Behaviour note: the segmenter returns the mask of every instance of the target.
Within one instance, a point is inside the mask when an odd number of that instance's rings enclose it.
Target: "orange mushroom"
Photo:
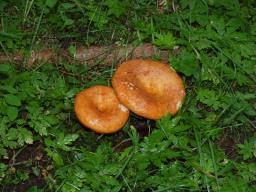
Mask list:
[[[117,131],[123,127],[128,119],[129,115],[129,110],[119,102],[112,88],[104,86],[94,86],[80,92],[75,99],[75,105],[74,107],[76,115],[79,121],[85,126],[98,133],[112,133]]]
[[[185,96],[185,91],[182,80],[178,74],[169,66],[165,64],[158,62],[150,60],[132,60],[122,63],[114,74],[112,80],[112,84],[116,94],[120,102],[137,115],[142,116],[146,118],[155,120],[159,119],[163,116],[168,113],[175,115],[180,108],[182,104],[183,100]]]

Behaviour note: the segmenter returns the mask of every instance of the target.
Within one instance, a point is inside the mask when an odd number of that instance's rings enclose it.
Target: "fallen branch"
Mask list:
[[[72,57],[67,49],[60,49],[59,51],[55,51],[52,49],[46,49],[38,51],[32,51],[29,56],[25,56],[25,54],[18,53],[13,55],[0,55],[0,63],[12,60],[14,61],[25,62],[26,66],[30,68],[35,62],[39,61],[43,62],[50,61],[57,61],[59,57],[63,57],[68,60],[75,60],[81,63],[85,63],[90,66],[95,65],[99,63],[110,66],[113,62],[120,63],[126,60],[130,59],[147,58],[151,58],[154,56],[158,56],[160,60],[164,63],[168,63],[169,51],[161,50],[157,48],[151,44],[147,43],[136,46],[130,44],[126,46],[91,46],[87,48],[85,47],[78,47],[76,50],[74,55]]]

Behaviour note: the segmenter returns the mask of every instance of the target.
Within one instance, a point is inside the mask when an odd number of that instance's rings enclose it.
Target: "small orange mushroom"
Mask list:
[[[113,133],[117,131],[123,127],[128,119],[129,115],[129,110],[119,102],[112,88],[104,86],[94,86],[80,92],[75,99],[75,104],[74,109],[77,117],[80,122],[85,126],[98,133]]]
[[[159,119],[163,116],[168,113],[175,115],[180,108],[182,104],[183,100],[185,96],[185,91],[182,80],[178,74],[169,66],[165,64],[158,62],[150,60],[132,60],[122,63],[114,74],[112,80],[112,85],[118,98],[120,102],[133,112],[138,115],[146,118],[155,120]]]

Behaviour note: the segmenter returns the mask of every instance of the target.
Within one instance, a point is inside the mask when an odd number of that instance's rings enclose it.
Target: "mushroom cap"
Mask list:
[[[104,86],[94,86],[80,92],[75,98],[74,105],[74,109],[77,117],[80,122],[85,126],[94,131],[98,133],[112,133],[117,131],[123,127],[128,119],[129,115],[129,110],[119,102],[112,88]]]
[[[114,74],[112,80],[112,85],[120,102],[133,112],[138,115],[146,118],[155,120],[159,119],[163,116],[168,113],[175,115],[181,106],[185,95],[185,91],[184,86],[182,80],[178,74],[168,65],[158,62],[150,60],[131,60],[121,64],[117,70]]]

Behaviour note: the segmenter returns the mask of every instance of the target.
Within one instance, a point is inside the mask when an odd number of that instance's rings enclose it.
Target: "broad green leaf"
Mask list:
[[[32,144],[33,142],[33,137],[31,132],[24,128],[18,128],[18,143],[21,145],[25,144],[24,143],[28,144]]]
[[[18,130],[14,128],[10,128],[8,131],[8,133],[6,139],[9,140],[16,140],[18,137]]]
[[[12,128],[10,129],[9,130],[7,136],[6,135],[7,140],[14,141],[18,141],[16,142],[20,145],[18,146],[23,146],[25,143],[30,144],[34,143],[33,142],[32,132],[31,134],[31,132],[24,128]]]
[[[7,110],[6,108],[7,112],[7,116],[9,117],[10,121],[11,121],[15,120],[18,116],[18,114],[19,110],[15,107],[8,106]]]
[[[29,173],[25,171],[21,170],[18,170],[16,174],[17,174],[17,175],[21,181],[26,181],[29,177]]]
[[[77,134],[67,134],[69,135],[65,135],[64,139],[60,142],[65,145],[69,145],[73,142],[78,139],[79,135]]]
[[[200,68],[198,63],[193,53],[191,53],[185,50],[183,50],[179,56],[179,57],[174,58],[172,57],[169,58],[169,61],[174,68],[176,70],[186,75],[187,76],[191,76],[198,77],[198,76],[200,72]]]
[[[3,1],[1,1],[0,4],[0,12],[4,12],[4,9],[7,4],[7,2]],[[0,165],[0,167],[1,167],[1,166]]]
[[[70,90],[66,93],[66,97],[71,98],[72,98],[78,93],[80,89],[78,88],[74,88]]]
[[[245,24],[242,18],[238,17],[239,18],[232,18],[228,20],[227,27],[227,33],[231,33],[234,32],[240,28],[243,28]]]
[[[5,96],[5,100],[7,104],[15,106],[21,106],[21,102],[20,98],[14,95],[10,94],[9,94]]]
[[[154,42],[155,45],[163,49],[172,49],[175,45],[175,39],[171,33],[161,34],[157,34],[159,33],[155,34],[156,38],[156,40]]]
[[[7,149],[0,145],[0,158],[2,158],[3,156],[8,156],[7,150],[6,150]],[[0,170],[0,178],[1,178],[1,170]],[[0,164],[1,164],[1,163]],[[1,169],[1,168],[0,168]],[[0,180],[1,180],[1,179]]]
[[[11,69],[13,69],[11,65],[7,64],[0,64],[0,73],[7,74],[13,70]]]
[[[98,10],[92,10],[92,11],[88,13],[88,15],[91,21],[92,20],[94,22],[97,27],[101,29],[108,23],[108,19],[109,19],[107,15],[106,13],[105,15],[105,13]]]
[[[109,15],[113,14],[114,15],[117,17],[121,16],[125,11],[125,4],[122,2],[118,0],[105,0],[105,5],[107,5],[109,9],[108,12]]]
[[[7,172],[6,171],[8,167],[6,164],[2,163],[0,163],[0,182],[2,177],[3,179],[4,177],[5,176]],[[0,148],[0,150],[1,150],[1,149]],[[0,152],[0,154],[1,154],[1,153]]]
[[[241,53],[242,56],[247,57],[252,56],[256,56],[256,47],[255,43],[242,43],[244,44],[239,44],[240,49]]]
[[[60,154],[59,153],[54,151],[49,148],[44,149],[46,150],[48,156],[51,157],[56,165],[57,166],[61,166],[65,163],[64,162]]]
[[[239,176],[231,174],[230,174],[225,178],[226,182],[224,182],[224,184],[221,189],[221,192],[251,192],[255,191],[255,188],[251,187],[249,187],[249,183],[248,183]]]
[[[45,117],[45,120],[51,125],[56,125],[60,123],[60,120],[55,116],[57,115],[49,115]]]
[[[74,3],[62,3],[61,6],[62,9],[65,10],[71,9],[76,6]]]
[[[76,56],[76,46],[74,45],[70,45],[68,48],[69,54],[73,57],[75,58]]]
[[[45,5],[46,3],[46,6],[50,7],[48,8],[53,8],[56,4],[58,1],[59,0],[46,0]]]
[[[218,77],[216,76],[216,72],[212,69],[209,67],[202,66],[202,81],[211,81],[216,85],[220,83],[220,81]]]
[[[199,50],[210,48],[212,46],[211,43],[212,45],[211,41],[207,40],[209,39],[202,38],[200,39],[198,39],[200,40],[196,42],[195,45]]]
[[[44,120],[39,120],[37,123],[36,120],[32,120],[34,121],[29,122],[29,125],[37,132],[42,136],[47,136],[48,134],[47,128],[51,126]]]
[[[3,116],[5,117],[0,118],[0,137],[4,137],[6,133],[6,132],[8,129],[9,118],[7,116]]]
[[[74,24],[74,20],[69,18],[65,15],[62,15],[62,18],[64,22],[64,26],[67,27],[65,26],[69,26],[73,24]]]
[[[243,144],[239,144],[237,145],[239,149],[239,154],[243,155],[243,159],[246,160],[254,157],[255,159],[256,157],[256,148],[255,148],[256,146],[255,141],[256,143],[256,139],[255,139],[251,141],[245,141],[245,143]]]
[[[224,35],[225,29],[225,27],[224,18],[220,17],[216,17],[214,16],[210,18],[210,22],[213,27],[214,27],[218,34],[223,35]]]
[[[0,86],[0,90],[6,91],[7,92],[13,94],[17,93],[17,91],[14,87],[7,85],[2,85],[4,86]]]
[[[102,171],[103,174],[113,175],[117,175],[120,171],[121,167],[117,164],[113,164],[115,163],[106,165]]]
[[[64,162],[60,154],[55,152],[52,152],[50,157],[52,157],[54,161],[57,166],[61,166],[65,163]]]
[[[214,110],[217,110],[222,107],[222,104],[219,98],[222,96],[213,90],[205,89],[199,89],[197,93],[197,99],[201,102],[211,107],[213,107]]]
[[[62,134],[58,136],[57,141],[57,146],[63,150],[68,151],[71,149],[69,148],[71,147],[67,146],[71,144],[78,139],[79,135],[77,134],[68,134],[64,136],[64,134]]]
[[[26,192],[43,192],[44,190],[37,187],[37,186],[33,186],[29,188]],[[38,174],[38,176],[39,176],[39,175]]]

